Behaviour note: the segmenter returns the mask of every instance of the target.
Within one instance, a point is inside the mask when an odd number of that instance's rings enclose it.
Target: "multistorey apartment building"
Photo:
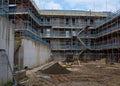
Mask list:
[[[50,54],[50,50],[48,46],[50,45],[51,49],[51,55],[54,59],[65,58],[70,55],[77,56],[85,60],[86,59],[93,59],[108,58],[108,60],[120,62],[120,11],[117,11],[117,13],[105,12],[80,11],[70,10],[39,10],[33,0],[0,0],[0,66],[1,64],[0,69],[0,81],[1,79],[0,84],[1,86],[8,81],[12,79],[14,75],[13,70],[13,69],[17,67],[20,70],[27,66],[30,67],[34,67],[44,63],[49,59]],[[20,40],[21,38],[23,39],[22,44],[22,50],[18,44],[17,48],[14,48],[14,30],[15,32],[15,40]],[[19,48],[22,53],[18,54],[18,50]],[[9,19],[12,23],[11,23],[7,20]],[[12,72],[13,76],[11,76]],[[12,29],[15,28],[15,30]]]
[[[116,42],[115,40],[119,39],[119,31],[118,33],[119,28],[116,29],[118,30],[112,29],[113,26],[118,27],[119,25],[119,13],[116,15],[110,12],[98,12],[86,11],[66,10],[39,10],[35,4],[33,0],[10,0],[10,4],[14,4],[9,7],[10,11],[9,13],[9,17],[12,22],[16,24],[16,36],[20,36],[23,35],[28,36],[34,39],[39,40],[38,36],[47,42],[42,41],[45,43],[48,42],[50,45],[52,54],[50,55],[55,59],[64,58],[68,55],[76,55],[82,58],[88,59],[95,58],[93,59],[97,58],[106,57],[104,58],[111,57],[118,57],[119,55],[119,49],[117,46],[117,51],[111,43]],[[115,30],[117,34],[113,33],[112,30]],[[21,30],[19,29],[22,28]]]
[[[110,19],[106,19],[106,21],[101,21],[101,23],[94,29],[96,30],[95,35],[96,41],[95,39],[94,45],[95,43],[95,48],[97,55],[99,58],[102,57],[108,58],[108,60],[120,62],[120,11],[118,10]]]
[[[39,11],[36,5],[33,0],[9,0],[9,19],[15,26],[15,41],[14,58],[14,65],[16,69],[16,70],[20,70],[27,67],[32,68],[34,67],[42,64],[49,60],[50,54],[51,53],[49,45],[50,44],[43,40],[42,41],[41,35],[38,31],[40,30],[40,25],[41,27],[40,20],[40,16]]]
[[[15,35],[18,36],[22,36],[24,35],[32,38],[39,41],[43,41],[40,39],[40,33],[37,32],[37,30],[38,30],[40,26],[39,17],[38,9],[37,9],[36,5],[32,5],[35,3],[31,0],[9,0],[9,17],[10,21],[16,25],[16,30],[15,28],[16,32]]]
[[[94,58],[96,54],[94,50],[93,48],[92,50],[92,46],[95,46],[94,41],[95,43],[95,35],[96,31],[95,28],[97,24],[99,24],[100,21],[108,17],[112,14],[111,13],[103,12],[99,12],[83,11],[65,10],[42,10],[41,9],[40,14],[41,31],[42,37],[43,39],[50,43],[52,49],[52,53],[53,57],[58,58],[64,58],[68,56],[66,55],[77,55],[81,57],[87,58]],[[80,55],[81,53],[81,56]]]

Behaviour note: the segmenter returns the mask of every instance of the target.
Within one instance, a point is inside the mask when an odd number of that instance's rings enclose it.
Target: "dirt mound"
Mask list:
[[[54,64],[46,68],[40,70],[40,72],[41,72],[45,74],[69,74],[70,72],[70,71],[63,67],[58,63],[54,63]]]

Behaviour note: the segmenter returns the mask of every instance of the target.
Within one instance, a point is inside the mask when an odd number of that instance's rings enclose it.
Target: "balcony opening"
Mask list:
[[[90,24],[94,24],[94,20],[92,19],[90,19]]]
[[[74,38],[72,44],[73,46],[76,45],[76,40]]]
[[[86,19],[85,17],[84,22],[87,23],[88,21],[87,17]]]
[[[69,31],[66,31],[66,37],[69,37]]]
[[[72,25],[75,25],[75,18],[72,18]]]
[[[41,33],[43,33],[43,27],[41,30]]]
[[[74,29],[72,32],[72,36],[76,36],[76,33]]]
[[[50,18],[48,16],[47,20],[47,24],[50,24]]]
[[[43,17],[42,19],[41,17],[40,22],[43,23],[44,21]]]
[[[66,25],[69,25],[69,18],[66,18]]]
[[[47,29],[46,32],[46,36],[50,37],[48,36],[52,35],[50,34],[51,30],[49,29]]]
[[[46,43],[47,41],[50,45],[51,41],[50,40],[46,40]]]

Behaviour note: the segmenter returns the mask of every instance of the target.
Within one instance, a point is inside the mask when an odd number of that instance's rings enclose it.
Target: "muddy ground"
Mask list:
[[[79,66],[77,65],[73,65],[71,69],[70,67],[69,70],[73,71],[72,72],[68,74],[44,74],[37,71],[41,68],[37,68],[30,70],[27,71],[27,75],[30,79],[29,84],[29,86],[120,86],[120,64],[116,63],[112,65],[105,64],[104,62],[96,61],[95,62],[81,63],[81,65]],[[53,69],[54,71],[57,69]]]

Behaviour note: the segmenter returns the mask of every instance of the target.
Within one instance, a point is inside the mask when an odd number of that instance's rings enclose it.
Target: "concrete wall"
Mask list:
[[[13,69],[13,59],[14,55],[13,57],[14,51],[14,32],[13,28],[14,26],[7,20],[0,16],[0,49],[5,49],[6,53],[8,56],[10,63]],[[11,74],[10,70],[7,63],[7,60],[5,56],[3,56],[3,54],[0,50],[0,86],[1,86],[1,84],[5,83],[10,80],[11,80],[12,77]]]
[[[21,59],[23,59],[18,61],[24,61],[22,62],[17,63],[19,64],[19,66],[23,65],[22,69],[23,68],[26,66],[29,68],[32,68],[46,63],[50,58],[51,51],[50,47],[39,42],[33,40],[29,38],[24,37],[22,40],[22,43],[17,55],[17,58]],[[22,63],[24,64],[21,64]]]

